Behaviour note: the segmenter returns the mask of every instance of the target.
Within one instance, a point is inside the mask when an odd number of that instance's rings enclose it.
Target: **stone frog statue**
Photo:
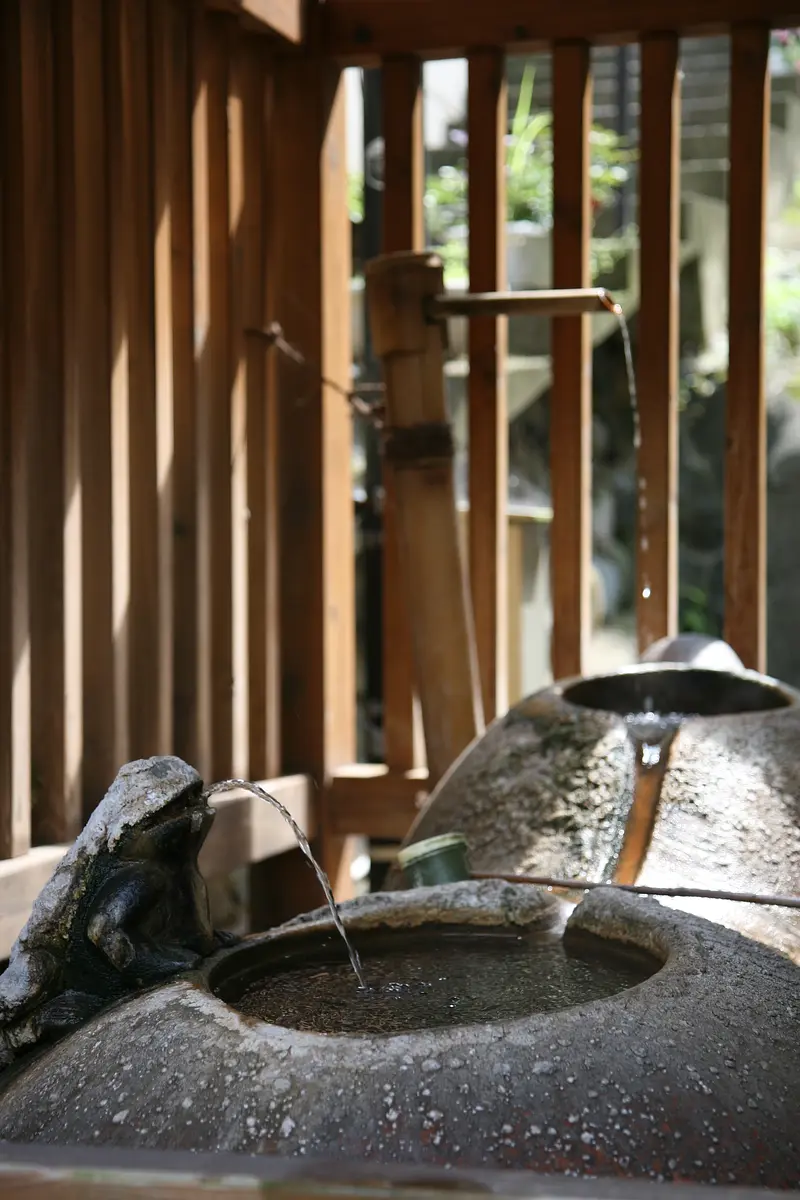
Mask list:
[[[216,815],[203,794],[203,784],[197,772],[177,757],[157,757],[131,762],[121,768],[112,786],[39,895],[11,952],[8,969],[0,976],[0,1069],[34,1045],[51,1040],[79,1025],[105,1005],[133,991],[190,969],[220,946],[236,942],[235,936],[212,930],[206,887],[196,859]]]

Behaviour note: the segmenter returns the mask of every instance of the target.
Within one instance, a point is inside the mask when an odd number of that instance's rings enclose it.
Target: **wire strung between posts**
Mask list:
[[[470,877],[476,880],[500,879],[506,882],[526,884],[573,891],[606,888],[642,895],[711,899],[800,909],[800,897],[728,891],[709,889],[676,887],[672,888],[597,882],[593,882],[583,879],[564,879],[546,876],[537,876],[495,872],[472,872]]]
[[[367,401],[361,397],[375,393],[383,396],[386,387],[381,383],[366,383],[349,390],[322,374],[318,366],[314,364],[298,349],[286,340],[282,327],[278,321],[270,323],[266,328],[247,328],[244,335],[260,340],[267,350],[274,348],[286,358],[309,371],[314,373],[317,382],[328,387],[346,400],[353,411],[379,429],[383,427],[384,405],[382,401]]]

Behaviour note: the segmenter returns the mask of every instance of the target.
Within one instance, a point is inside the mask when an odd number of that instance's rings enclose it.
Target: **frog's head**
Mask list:
[[[149,842],[156,846],[176,839],[187,840],[199,848],[213,821],[214,810],[210,808],[203,793],[203,783],[198,773],[181,759],[171,756],[160,756],[129,763],[121,768],[102,805],[108,851],[122,857],[138,857],[144,844]]]

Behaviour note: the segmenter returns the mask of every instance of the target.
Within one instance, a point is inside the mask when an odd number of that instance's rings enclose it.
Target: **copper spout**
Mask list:
[[[450,317],[471,317],[527,314],[548,317],[573,315],[607,310],[619,316],[621,308],[604,288],[583,288],[579,289],[558,289],[535,291],[468,293],[461,295],[440,295],[430,300],[429,315],[432,319],[441,320]]]

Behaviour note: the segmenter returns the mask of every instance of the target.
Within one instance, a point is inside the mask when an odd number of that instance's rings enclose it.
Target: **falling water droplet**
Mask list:
[[[633,424],[633,443],[637,458],[637,486],[640,529],[647,507],[647,480],[643,474],[638,473],[638,460],[642,442],[640,417],[635,373],[629,329],[622,308],[617,304],[614,309],[618,320],[623,344],[626,371]],[[651,594],[650,584],[644,584],[641,594],[643,599],[648,600]],[[646,553],[649,547],[648,539],[644,535],[640,542],[640,552]]]

